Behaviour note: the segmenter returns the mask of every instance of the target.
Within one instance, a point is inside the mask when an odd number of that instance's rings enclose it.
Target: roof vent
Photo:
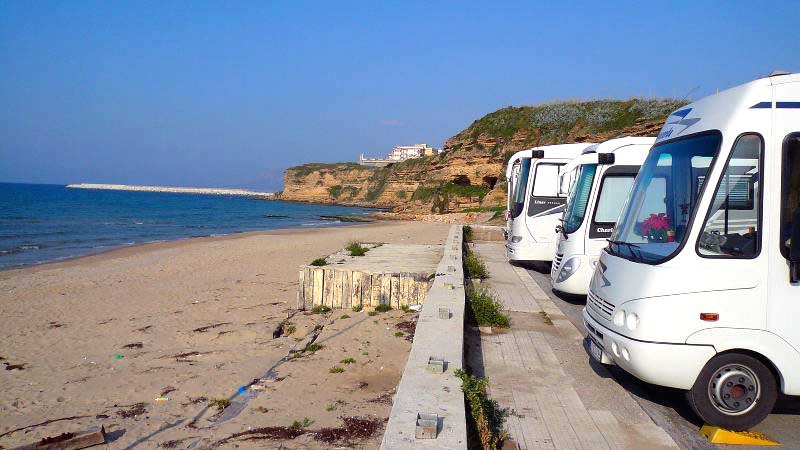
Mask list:
[[[776,70],[771,73],[770,73],[769,77],[782,76],[791,74],[791,72],[784,71],[780,70]]]

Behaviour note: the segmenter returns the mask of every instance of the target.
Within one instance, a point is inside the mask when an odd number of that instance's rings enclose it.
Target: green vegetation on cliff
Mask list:
[[[661,121],[671,112],[688,102],[670,99],[631,99],[626,101],[614,100],[602,100],[557,102],[533,106],[507,107],[488,114],[472,123],[469,127],[454,137],[467,137],[477,139],[480,135],[498,138],[509,138],[520,132],[529,132],[529,137],[536,137],[542,141],[541,145],[561,143],[567,139],[571,132],[577,129],[586,134],[600,133],[623,129],[633,126],[639,121]]]

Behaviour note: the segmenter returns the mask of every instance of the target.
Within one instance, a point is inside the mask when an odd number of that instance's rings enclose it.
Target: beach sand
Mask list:
[[[396,311],[370,316],[365,312],[338,310],[328,314],[295,313],[298,266],[341,249],[350,241],[431,244],[442,244],[449,226],[435,223],[382,222],[344,227],[282,230],[142,245],[58,263],[0,272],[0,443],[2,449],[104,424],[112,448],[332,448],[314,436],[334,436],[356,448],[378,448],[392,398],[410,349],[409,332],[401,332],[396,325],[414,321],[416,314]],[[349,416],[376,420],[380,428],[370,437],[357,437],[363,425],[349,420],[350,428],[317,434],[276,427],[290,427],[296,420],[311,431],[340,427]],[[258,386],[245,391],[249,401],[241,411],[231,407],[220,414],[208,405],[211,400],[229,398],[257,378]],[[304,345],[313,330],[318,327],[320,350],[288,358],[290,348]],[[273,331],[292,313],[283,329],[293,333],[274,338]],[[60,421],[17,431],[13,430],[65,417]],[[271,436],[284,436],[282,440],[261,440]],[[225,441],[236,433],[249,432],[244,435]]]

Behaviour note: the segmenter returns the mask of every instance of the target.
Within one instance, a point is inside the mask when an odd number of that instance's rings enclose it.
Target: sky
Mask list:
[[[284,168],[307,162],[356,161],[360,153],[379,157],[398,144],[427,143],[437,147],[480,117],[503,106],[533,104],[564,99],[655,97],[697,98],[748,81],[776,70],[800,71],[800,40],[797,35],[800,11],[796,1],[550,2],[457,2],[151,1],[40,1],[0,0],[0,181],[63,184],[80,182],[281,189]]]

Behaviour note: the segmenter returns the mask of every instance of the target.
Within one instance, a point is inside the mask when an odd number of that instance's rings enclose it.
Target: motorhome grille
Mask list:
[[[596,311],[604,316],[608,319],[611,319],[614,308],[612,304],[602,299],[596,295],[590,290],[587,296],[587,303]]]
[[[551,271],[551,276],[555,276],[560,268],[564,255],[562,254],[556,254],[553,261]]]

